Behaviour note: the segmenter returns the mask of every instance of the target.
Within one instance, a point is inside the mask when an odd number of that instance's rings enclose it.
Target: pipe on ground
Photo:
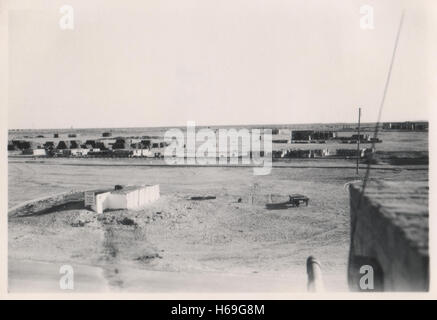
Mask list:
[[[311,256],[307,258],[307,274],[308,278],[307,289],[310,292],[319,292],[324,291],[323,279],[322,278],[321,264],[317,259],[312,256]]]

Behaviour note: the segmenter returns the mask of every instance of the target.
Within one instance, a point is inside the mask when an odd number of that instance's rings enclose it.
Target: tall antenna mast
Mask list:
[[[365,191],[370,172],[373,155],[373,151],[375,148],[375,144],[381,119],[382,112],[391,76],[391,74],[394,62],[398,44],[403,22],[404,16],[404,11],[403,9],[401,16],[397,32],[393,50],[390,64],[385,84],[381,102],[379,108],[378,116],[374,131],[374,134],[372,142],[372,151],[368,160],[365,176],[363,180],[363,184],[360,198],[357,207],[360,208]],[[352,251],[353,246],[354,248],[354,234],[356,230],[356,222],[351,225],[350,239],[351,239],[349,255],[349,261],[351,261]],[[348,268],[350,269],[351,265],[349,264]]]
[[[379,108],[377,122],[375,126],[372,144],[372,153],[370,153],[370,158],[368,162],[366,172],[363,183],[362,191],[362,195],[364,195],[366,187],[370,172],[371,164],[373,156],[373,152],[375,148],[375,144],[379,129],[381,118],[383,108],[389,84],[391,77],[392,70],[395,58],[399,40],[400,34],[402,27],[404,16],[404,11],[403,9],[401,16],[397,33],[394,45],[393,51],[389,68],[385,84],[381,102]]]

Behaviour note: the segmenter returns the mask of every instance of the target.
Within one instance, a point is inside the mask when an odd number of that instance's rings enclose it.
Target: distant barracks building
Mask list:
[[[424,121],[422,122],[387,122],[383,123],[383,129],[388,130],[398,130],[417,131],[427,131],[428,129],[428,122]]]

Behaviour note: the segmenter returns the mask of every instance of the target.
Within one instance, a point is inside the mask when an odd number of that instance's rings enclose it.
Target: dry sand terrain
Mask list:
[[[59,291],[59,266],[66,264],[73,265],[75,272],[75,291],[88,291],[195,292],[271,292],[304,291],[306,284],[305,260],[310,254],[322,261],[325,284],[328,290],[346,290],[346,268],[349,240],[349,215],[348,192],[345,188],[345,183],[358,179],[353,169],[274,168],[268,176],[254,176],[251,168],[188,168],[125,166],[78,166],[58,161],[49,163],[15,161],[9,164],[9,205],[13,206],[20,202],[69,190],[112,186],[116,184],[161,184],[161,199],[139,211],[112,210],[100,215],[79,207],[67,207],[52,213],[27,217],[13,217],[9,219],[9,291]],[[270,210],[265,207],[271,193],[276,201],[292,193],[303,193],[311,199],[308,207]],[[425,170],[374,170],[371,177],[401,180],[408,179],[427,179],[427,167],[421,167]],[[217,199],[194,201],[189,197],[212,195]]]

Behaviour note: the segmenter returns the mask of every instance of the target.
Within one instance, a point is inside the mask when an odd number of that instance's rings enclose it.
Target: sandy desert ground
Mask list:
[[[326,290],[347,291],[346,270],[349,239],[349,215],[348,192],[344,185],[357,179],[351,160],[344,168],[274,168],[268,176],[254,176],[251,168],[211,168],[197,167],[189,168],[126,166],[88,166],[57,162],[46,163],[37,161],[10,161],[9,166],[9,206],[23,201],[74,189],[86,189],[124,184],[161,184],[161,199],[139,211],[110,211],[100,215],[82,208],[68,207],[53,213],[26,217],[10,217],[9,222],[9,288],[10,292],[25,291],[59,291],[59,266],[69,264],[75,268],[75,291],[206,292],[273,292],[306,291],[305,259],[312,254],[322,262]],[[420,170],[406,170],[401,167],[382,166],[381,170],[372,170],[372,177],[401,180],[408,179],[428,179],[427,167],[423,165]],[[281,199],[292,193],[303,193],[311,199],[308,207],[271,210],[266,208],[270,193],[274,199]],[[211,195],[217,199],[194,201],[189,197]]]

